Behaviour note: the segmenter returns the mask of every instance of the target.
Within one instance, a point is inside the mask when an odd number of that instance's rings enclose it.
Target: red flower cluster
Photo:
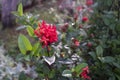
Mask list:
[[[81,74],[80,75],[82,78],[90,80],[90,77],[88,76],[89,70],[87,65],[86,67],[81,70],[83,70]]]
[[[39,39],[40,41],[43,45],[43,47],[46,46],[50,45],[52,43],[57,41],[58,39],[57,33],[56,30],[56,26],[51,24],[48,24],[44,21],[42,21],[41,25],[39,22],[38,27],[34,32],[35,34]]]

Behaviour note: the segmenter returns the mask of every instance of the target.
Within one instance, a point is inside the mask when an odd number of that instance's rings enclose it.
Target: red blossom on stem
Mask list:
[[[90,80],[90,76],[88,76],[89,72],[88,66],[86,66],[86,67],[82,69],[82,73],[80,75],[82,78],[86,80],[86,79],[89,80]]]
[[[90,37],[94,38],[96,36],[92,33],[91,32]]]
[[[88,17],[86,16],[85,15],[82,19],[83,22],[87,22],[88,21]]]
[[[78,40],[74,38],[72,38],[72,42],[74,43],[74,46],[79,47],[80,45],[80,44],[79,40]]]
[[[92,47],[92,43],[90,42],[88,42],[87,45],[89,48]]]
[[[44,21],[42,21],[41,25],[39,22],[38,27],[35,31],[34,29],[35,36],[36,35],[39,39],[43,46],[43,47],[46,46],[46,47],[52,43],[57,41],[58,39],[57,33],[56,30],[56,26],[51,24],[48,24]]]
[[[65,23],[61,28],[61,30],[62,32],[66,32],[69,26],[68,23]]]
[[[80,44],[80,43],[76,38],[74,41],[74,44],[77,48]]]
[[[79,28],[83,28],[83,25],[79,25]]]
[[[76,22],[78,18],[78,14],[76,14],[78,13],[74,14],[74,19]]]

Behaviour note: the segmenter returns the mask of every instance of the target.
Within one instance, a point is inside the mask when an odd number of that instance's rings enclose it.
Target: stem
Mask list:
[[[49,46],[45,47],[47,48],[47,52],[49,58],[50,57],[50,53]],[[46,64],[51,71],[52,69],[51,65],[47,64]]]
[[[118,2],[118,21],[120,18],[120,7],[119,9],[120,5],[120,0]]]
[[[49,53],[50,49],[49,51],[49,46],[47,46],[47,53],[49,58],[50,56],[50,51]]]
[[[49,80],[49,79],[46,75],[45,80]]]

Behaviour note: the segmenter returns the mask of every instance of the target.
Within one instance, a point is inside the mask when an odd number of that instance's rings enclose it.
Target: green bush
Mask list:
[[[94,8],[94,13],[91,20],[93,25],[92,29],[91,27],[89,33],[91,33],[95,34],[94,38],[90,38],[91,42],[92,40],[95,46],[89,52],[92,58],[91,70],[91,74],[95,80],[120,80],[120,63],[119,59],[120,55],[120,25],[119,27],[120,23],[119,16],[120,18],[119,0],[106,0],[104,1],[100,0],[95,1],[97,2],[98,6]]]
[[[73,8],[73,13],[76,15],[70,14],[68,16],[69,22],[67,23],[62,24],[62,26],[57,25],[56,28],[57,28],[58,36],[58,41],[52,44],[52,42],[46,42],[46,44],[44,44],[41,40],[41,35],[37,34],[41,29],[42,31],[41,27],[39,30],[40,25],[44,25],[42,21],[37,19],[37,17],[30,14],[23,14],[22,9],[22,4],[19,5],[18,10],[18,11],[14,13],[18,18],[18,22],[23,24],[27,30],[28,33],[31,38],[35,38],[35,40],[31,43],[25,36],[21,34],[18,39],[18,43],[21,53],[25,56],[25,60],[32,64],[32,65],[36,66],[36,71],[38,74],[38,79],[53,80],[86,80],[84,79],[93,80],[120,80],[120,35],[119,37],[120,31],[120,25],[119,20],[120,14],[119,16],[120,11],[119,7],[118,0],[105,0],[107,1],[100,0],[96,0],[93,5],[90,3],[83,6],[84,5],[77,6],[77,9]],[[89,73],[88,66],[90,70],[90,75]],[[91,12],[95,12],[93,13],[91,15]],[[44,23],[48,25],[50,24],[46,23]],[[93,8],[93,10],[90,9]]]

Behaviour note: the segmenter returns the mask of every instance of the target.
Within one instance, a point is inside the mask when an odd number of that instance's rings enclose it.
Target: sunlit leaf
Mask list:
[[[30,36],[33,36],[34,34],[34,30],[31,26],[27,26],[27,31]]]
[[[78,65],[74,68],[74,70],[77,74],[78,77],[79,75],[82,71],[82,69],[86,67],[87,66],[89,65],[86,63],[82,63]]]
[[[42,48],[40,45],[40,42],[38,42],[34,44],[33,48],[32,52],[33,50],[33,55],[36,56],[40,56],[40,53],[39,53]]]
[[[30,42],[24,35],[20,34],[19,38],[18,39],[18,45],[21,52],[21,53],[26,54],[28,52],[26,51],[31,51],[32,50],[32,46]]]
[[[22,16],[23,14],[23,6],[21,2],[18,6],[18,12],[19,16]]]

